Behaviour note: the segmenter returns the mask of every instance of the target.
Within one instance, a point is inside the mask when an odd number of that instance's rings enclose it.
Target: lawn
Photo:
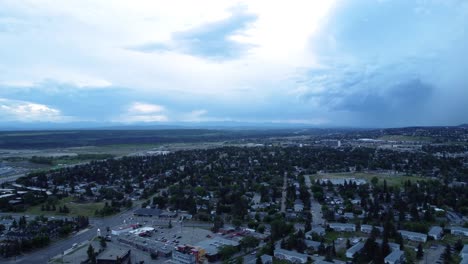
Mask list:
[[[340,238],[345,239],[355,236],[355,232],[342,232],[330,231],[332,232],[327,232],[325,236],[324,237],[326,242],[330,243],[333,241],[335,241]]]
[[[434,140],[430,137],[416,136],[395,135],[385,135],[377,139],[391,141],[413,141],[426,142],[430,142]]]
[[[361,173],[325,173],[314,175],[313,174],[311,180],[313,181],[316,179],[325,179],[348,178],[365,179],[370,184],[371,179],[375,177],[379,178],[378,184],[383,184],[383,180],[386,180],[388,186],[401,186],[402,183],[409,180],[414,183],[414,182],[419,181],[426,180],[425,178],[418,176],[394,175],[390,174],[378,173],[365,173],[359,172]]]
[[[75,203],[72,197],[68,197],[58,201],[56,205],[56,211],[42,211],[41,208],[42,204],[37,205],[31,207],[27,209],[26,214],[37,215],[65,215],[76,216],[80,215],[83,216],[94,217],[96,209],[100,209],[104,207],[105,202],[85,203]],[[69,214],[65,214],[59,213],[58,208],[63,206],[65,205],[69,208],[70,212]]]
[[[458,236],[450,234],[445,234],[441,241],[446,244],[447,243],[449,243],[453,245],[460,239],[462,240],[463,244],[468,244],[468,237],[462,236]]]

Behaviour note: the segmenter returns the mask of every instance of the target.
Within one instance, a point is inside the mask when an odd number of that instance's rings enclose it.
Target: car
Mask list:
[[[250,254],[252,255],[256,255],[256,253],[258,252],[254,251]]]

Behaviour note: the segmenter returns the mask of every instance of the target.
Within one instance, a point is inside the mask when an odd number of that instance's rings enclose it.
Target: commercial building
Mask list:
[[[172,253],[172,262],[178,264],[193,264],[202,263],[204,259],[205,253],[205,251],[199,247],[185,246],[178,246]]]
[[[220,237],[215,237],[213,238],[204,240],[196,244],[196,246],[202,248],[205,252],[206,259],[210,262],[213,262],[219,260],[219,249],[224,246],[230,246],[239,247],[239,242],[232,240],[227,239]]]
[[[154,208],[140,208],[136,210],[135,209],[134,214],[135,216],[152,217],[154,216],[159,217],[162,211],[160,209]]]
[[[124,249],[110,248],[103,251],[103,252],[99,254],[96,260],[97,264],[115,264],[126,263],[130,258],[130,252],[132,252],[128,249]]]

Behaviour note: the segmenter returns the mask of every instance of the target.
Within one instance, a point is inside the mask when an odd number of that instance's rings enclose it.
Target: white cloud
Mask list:
[[[148,114],[161,112],[165,110],[165,109],[163,106],[155,104],[152,104],[140,102],[134,102],[129,108],[129,112],[131,113],[135,113]]]
[[[189,95],[207,96],[228,102],[247,97],[251,98],[277,92],[269,85],[286,79],[295,72],[295,67],[304,67],[316,64],[307,47],[307,41],[333,6],[335,1],[297,1],[292,4],[288,1],[275,2],[267,1],[226,0],[174,1],[129,1],[119,0],[58,2],[49,0],[6,1],[2,1],[3,9],[17,20],[33,25],[24,31],[0,33],[0,68],[7,70],[0,74],[0,82],[24,81],[38,83],[49,80],[73,84],[80,87],[113,85],[146,92],[156,90],[167,96],[180,91]],[[233,9],[240,6],[258,19],[249,24],[248,28],[229,37],[235,41],[253,45],[247,55],[223,63],[176,52],[165,52],[146,54],[128,50],[127,47],[153,42],[170,43],[172,34],[189,30],[229,18]],[[254,87],[247,96],[237,88],[246,86]]]
[[[12,100],[0,98],[0,121],[10,121],[33,122],[53,122],[70,121],[70,118],[62,115],[60,110],[41,104],[24,101]]]
[[[160,105],[141,102],[133,102],[127,109],[125,113],[114,120],[116,122],[132,123],[145,122],[165,122],[169,121],[169,117],[165,114],[166,110],[165,107]]]
[[[168,117],[165,115],[157,115],[151,114],[149,115],[129,115],[123,116],[116,120],[114,121],[118,122],[129,123],[150,122],[165,122],[169,121]]]
[[[211,119],[205,116],[208,112],[207,110],[203,109],[197,109],[199,110],[194,110],[189,113],[183,115],[181,121],[188,122],[196,122],[207,121],[211,121]]]

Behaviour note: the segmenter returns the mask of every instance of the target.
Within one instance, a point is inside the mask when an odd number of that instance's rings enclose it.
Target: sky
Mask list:
[[[456,125],[468,122],[468,0],[297,0],[283,1],[249,0],[242,1],[226,0],[170,1],[148,0],[0,0],[0,126],[15,124],[66,124],[79,123],[108,124],[158,124],[220,122],[295,124],[324,127],[346,126],[355,127],[384,127],[442,125]]]

